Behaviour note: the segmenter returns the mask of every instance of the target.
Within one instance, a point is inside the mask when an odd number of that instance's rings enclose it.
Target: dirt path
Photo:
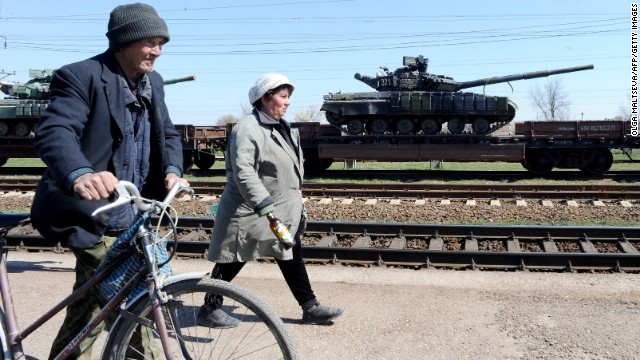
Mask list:
[[[251,263],[241,273],[237,282],[263,297],[283,318],[294,335],[304,359],[559,359],[635,359],[640,351],[638,325],[640,321],[640,274],[585,274],[518,272],[415,270],[384,268],[354,268],[337,265],[308,267],[317,297],[325,303],[346,308],[345,314],[331,326],[311,326],[300,323],[301,312],[285,285],[276,265]],[[10,252],[9,266],[20,323],[25,326],[53,302],[68,294],[72,283],[74,258],[68,254]],[[33,334],[25,343],[26,353],[44,359],[61,320],[59,315],[53,323]],[[174,271],[209,271],[212,264],[203,260],[174,260]]]

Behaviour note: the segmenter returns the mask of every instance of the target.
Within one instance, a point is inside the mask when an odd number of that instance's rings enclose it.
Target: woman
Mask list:
[[[267,73],[257,79],[249,92],[249,100],[253,107],[252,113],[237,123],[230,135],[225,159],[227,182],[217,210],[208,259],[216,263],[212,272],[212,278],[230,281],[237,275],[246,262],[269,256],[275,259],[293,295],[303,310],[303,322],[310,324],[326,323],[342,315],[343,309],[328,307],[319,303],[312,290],[302,257],[300,237],[304,231],[306,220],[304,216],[301,189],[303,178],[303,156],[298,132],[292,129],[283,118],[290,104],[289,98],[295,88],[283,74]],[[197,317],[200,325],[221,328],[236,326],[240,321],[225,313],[221,308],[223,297],[208,293]],[[270,229],[267,215],[271,213],[289,227],[296,243],[291,249],[285,250]]]

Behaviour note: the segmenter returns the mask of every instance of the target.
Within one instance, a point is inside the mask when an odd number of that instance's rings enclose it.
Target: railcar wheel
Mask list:
[[[461,119],[457,118],[451,118],[447,123],[447,127],[451,134],[461,134],[463,131],[465,126],[465,122]]]
[[[422,132],[426,135],[431,135],[435,134],[439,132],[441,128],[441,123],[433,119],[426,119],[421,122],[421,128]]]
[[[7,123],[3,121],[0,121],[0,137],[5,137],[9,135],[9,127]]]
[[[197,152],[195,156],[194,157],[194,164],[199,168],[203,170],[207,170],[211,168],[214,164],[216,159],[214,154],[202,152]]]
[[[481,135],[490,132],[491,128],[491,125],[489,121],[485,118],[479,118],[475,120],[474,119],[472,126],[474,133],[481,134]]]
[[[27,123],[21,121],[16,124],[15,125],[13,129],[13,134],[17,137],[23,138],[28,136],[31,130]]]
[[[371,132],[374,134],[383,134],[388,130],[389,126],[389,124],[387,120],[382,118],[377,118],[372,121],[371,120],[370,126]]]
[[[401,135],[409,135],[413,133],[414,129],[414,124],[412,120],[407,118],[401,118],[396,122],[396,126],[397,132]]]
[[[359,135],[363,133],[365,128],[364,122],[362,120],[358,119],[352,119],[347,122],[347,130],[349,134],[354,135]]]
[[[613,157],[610,150],[606,149],[596,149],[591,152],[591,158],[589,162],[583,167],[579,170],[594,175],[602,175],[609,171],[613,163]]]
[[[186,171],[190,170],[193,166],[193,154],[191,150],[183,150],[183,167],[184,171]]]
[[[554,166],[554,162],[550,154],[546,151],[528,151],[525,156],[525,163],[524,167],[531,172],[537,175],[544,175],[549,173],[553,170]]]

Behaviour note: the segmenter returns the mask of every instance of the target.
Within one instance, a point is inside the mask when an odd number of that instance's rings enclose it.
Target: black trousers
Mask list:
[[[296,243],[292,249],[293,257],[291,260],[276,260],[277,263],[290,290],[300,306],[306,303],[310,302],[316,298],[311,286],[302,256],[302,248],[300,239],[298,236]],[[235,262],[231,263],[216,263],[212,271],[211,278],[222,280],[231,282],[244,266],[247,262]],[[222,305],[222,296],[215,294],[207,294],[205,297],[205,303],[215,308],[220,308]]]

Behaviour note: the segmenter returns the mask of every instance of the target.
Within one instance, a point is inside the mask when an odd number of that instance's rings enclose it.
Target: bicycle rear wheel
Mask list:
[[[282,320],[262,300],[239,286],[223,281],[205,278],[181,280],[163,287],[170,300],[163,308],[170,340],[170,347],[175,359],[298,359],[297,349]],[[153,319],[152,306],[147,296],[140,298],[130,309],[141,321],[130,316],[124,317],[115,323],[111,330],[102,354],[102,359],[148,358],[147,354],[154,354],[164,358],[163,350],[157,330],[147,321],[142,327],[144,333],[152,334],[149,342],[143,337],[143,348],[136,344],[134,330],[145,323],[144,319]],[[223,310],[241,322],[234,328],[218,329],[198,325],[196,317],[207,293],[214,293],[224,296]]]

